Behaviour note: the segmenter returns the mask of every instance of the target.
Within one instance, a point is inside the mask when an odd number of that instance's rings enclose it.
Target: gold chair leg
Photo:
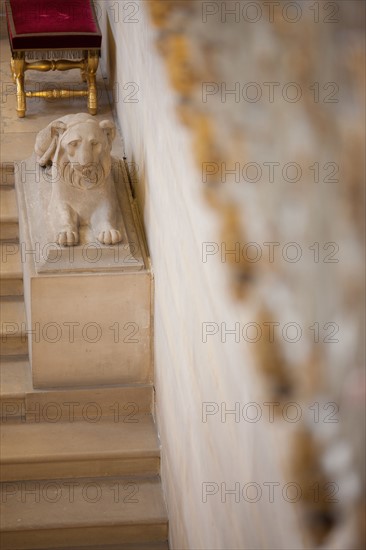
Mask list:
[[[86,83],[87,81],[87,68],[88,51],[83,51],[83,68],[80,69],[81,77],[82,81]]]
[[[14,62],[14,58],[12,57],[11,56],[10,65],[12,79],[15,84],[16,81],[15,71]]]
[[[24,87],[25,56],[23,51],[18,53],[14,53],[11,60],[11,66],[13,79],[16,84],[17,114],[19,118],[25,117],[26,105],[26,97]]]
[[[99,62],[99,58],[98,51],[92,50],[88,50],[86,73],[88,85],[88,102],[87,100],[88,111],[91,115],[95,115],[97,112],[97,106],[98,108],[97,99],[96,73],[97,71]]]

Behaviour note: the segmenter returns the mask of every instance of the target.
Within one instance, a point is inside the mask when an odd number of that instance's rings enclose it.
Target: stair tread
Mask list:
[[[0,246],[1,259],[0,264],[0,277],[3,278],[22,279],[23,277],[19,247],[17,244],[9,243],[2,243]]]
[[[1,223],[18,223],[18,212],[16,198],[16,193],[14,188],[9,187],[9,188],[1,186],[0,191],[0,219]]]
[[[141,543],[136,543],[138,544],[131,543],[115,545],[92,546],[82,547],[81,546],[63,547],[56,550],[168,550],[169,550],[169,546],[168,541],[161,541],[163,542]],[[55,550],[54,548],[43,548],[41,549],[33,549],[36,550]]]
[[[138,422],[131,423],[102,418],[97,423],[84,420],[71,422],[51,422],[16,424],[7,424],[1,427],[1,464],[18,463],[33,463],[41,461],[54,462],[78,460],[89,460],[100,458],[152,457],[159,456],[159,444],[153,420],[151,415],[145,415],[138,418]]]
[[[14,174],[14,163],[10,162],[1,162],[0,165],[0,185],[3,186],[14,186],[15,175]]]
[[[25,398],[26,393],[32,391],[31,371],[29,362],[24,360],[25,361],[2,361],[0,367],[0,395],[1,399],[18,398]]]
[[[6,483],[1,484],[2,493],[1,505],[3,509],[1,515],[1,528],[2,532],[35,530],[84,528],[102,526],[163,524],[167,524],[167,519],[160,480],[158,476],[147,478],[136,477],[112,478],[84,478],[76,480],[63,480],[25,481]]]
[[[61,418],[69,421],[84,417],[83,411],[84,407],[91,403],[96,403],[99,411],[103,416],[117,418],[124,418],[126,422],[144,413],[151,413],[153,396],[153,386],[148,384],[134,385],[128,385],[95,387],[91,388],[84,387],[59,389],[55,388],[51,389],[34,389],[26,395],[26,408],[29,412],[28,419],[30,422],[42,420],[45,412],[47,415],[47,406],[51,403],[59,409]],[[38,419],[32,412],[35,406],[39,409]],[[68,401],[74,404],[72,409],[67,405]]]
[[[26,327],[25,322],[26,321],[24,304],[23,300],[1,300],[1,315],[0,336],[5,338],[7,334],[7,330],[6,323],[14,323],[14,333],[10,335],[14,337],[23,335],[26,331]],[[15,330],[17,327],[18,331],[16,333]]]

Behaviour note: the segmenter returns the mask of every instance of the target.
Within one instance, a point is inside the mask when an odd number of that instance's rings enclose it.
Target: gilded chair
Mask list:
[[[96,72],[98,67],[102,38],[92,0],[7,0],[6,5],[7,20],[10,44],[12,53],[11,62],[11,70],[13,79],[16,85],[17,113],[19,117],[24,117],[26,110],[26,99],[35,97],[52,98],[63,98],[79,96],[86,96],[88,112],[93,115],[97,113],[97,99]],[[86,89],[81,90],[61,89],[26,91],[25,86],[25,72],[29,70],[44,71],[66,71],[72,69],[80,69],[82,79],[86,84]]]

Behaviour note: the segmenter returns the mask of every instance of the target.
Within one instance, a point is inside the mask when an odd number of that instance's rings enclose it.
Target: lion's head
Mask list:
[[[52,163],[52,169],[53,179],[62,177],[63,181],[72,186],[81,189],[92,189],[101,185],[109,174],[111,169],[111,154],[112,143],[115,136],[115,126],[113,122],[106,120],[99,122],[92,116],[84,114],[70,115],[54,121],[37,136],[35,149],[41,166]]]

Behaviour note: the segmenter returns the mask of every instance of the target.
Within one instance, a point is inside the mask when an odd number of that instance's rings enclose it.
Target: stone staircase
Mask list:
[[[1,425],[1,453],[0,470],[1,486],[0,549],[46,549],[167,550],[168,524],[160,478],[160,448],[153,417],[154,393],[152,384],[130,384],[107,386],[34,389],[29,361],[23,290],[23,279],[19,240],[18,216],[13,172],[8,163],[1,170],[1,365],[0,375]]]

